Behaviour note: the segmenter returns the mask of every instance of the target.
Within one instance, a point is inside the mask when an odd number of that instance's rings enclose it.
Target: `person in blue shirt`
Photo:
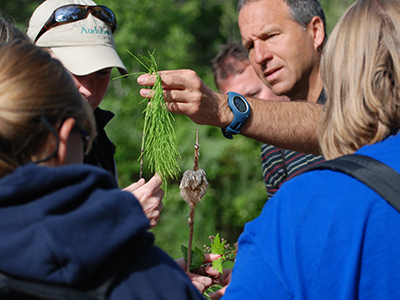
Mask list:
[[[159,185],[151,181],[131,192],[120,190],[110,173],[101,168],[83,163],[84,156],[90,149],[96,133],[94,118],[90,106],[80,94],[71,77],[58,60],[51,58],[50,54],[30,43],[14,42],[0,45],[0,259],[0,280],[4,279],[3,275],[35,285],[45,283],[53,287],[63,287],[97,296],[103,292],[108,299],[192,299],[203,300],[202,296],[179,265],[163,251],[154,245],[154,235],[148,231],[150,224],[138,200],[161,200],[164,194]],[[0,299],[21,299],[22,296],[8,298],[1,293]],[[3,280],[0,292],[12,292],[4,289]],[[196,283],[202,282],[200,277]]]
[[[345,174],[329,170],[314,170],[296,177],[285,183],[274,196],[266,203],[260,216],[248,224],[239,239],[238,253],[229,284],[222,299],[226,300],[241,299],[400,299],[398,284],[400,280],[400,261],[399,257],[400,237],[396,229],[400,227],[400,214],[380,196],[364,184]],[[372,157],[400,172],[400,137],[398,133],[400,126],[400,2],[393,0],[359,0],[349,8],[340,20],[331,34],[323,53],[321,73],[327,97],[326,108],[319,125],[319,142],[325,158],[332,159],[344,155],[356,153]],[[222,292],[213,295],[214,300],[221,296]]]

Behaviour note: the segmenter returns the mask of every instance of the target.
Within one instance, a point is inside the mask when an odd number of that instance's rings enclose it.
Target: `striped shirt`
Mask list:
[[[310,154],[301,153],[289,150],[282,149],[268,144],[263,144],[261,148],[261,156],[263,176],[267,192],[269,198],[274,195],[284,182],[303,172],[309,167],[325,160],[323,156]],[[317,102],[324,105],[326,100],[324,95],[324,91],[322,91]]]
[[[301,173],[310,166],[314,165],[325,160],[322,156],[318,156],[311,154],[307,154],[279,148],[264,143],[261,148],[261,158],[262,162],[263,176],[267,192],[269,198],[273,196],[283,183],[288,180]]]

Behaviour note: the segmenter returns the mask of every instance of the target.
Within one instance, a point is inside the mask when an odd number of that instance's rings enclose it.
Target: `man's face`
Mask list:
[[[275,94],[280,95],[286,95],[293,99],[299,96],[306,96],[308,87],[310,74],[315,68],[319,68],[319,55],[317,49],[319,45],[315,45],[313,30],[311,27],[304,28],[300,25],[291,19],[289,7],[281,0],[261,0],[246,4],[240,11],[238,20],[243,44],[249,53],[250,62],[258,75],[266,85],[272,89]]]
[[[238,93],[245,97],[249,97],[258,98],[262,100],[271,101],[288,101],[288,98],[284,96],[278,96],[273,93],[260,79],[255,72],[248,59],[240,62],[238,61],[235,62],[235,68],[240,71],[233,75],[228,76],[226,79],[219,83],[219,88],[221,93],[225,94],[230,91]]]

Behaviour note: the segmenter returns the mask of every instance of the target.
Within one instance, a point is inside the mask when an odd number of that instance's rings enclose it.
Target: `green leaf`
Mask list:
[[[223,257],[222,257],[218,259],[213,261],[212,264],[214,269],[218,270],[222,275],[223,271]]]
[[[192,249],[191,267],[190,269],[197,269],[201,267],[203,265],[204,261],[204,252],[200,249],[197,246],[194,251]]]
[[[215,237],[213,241],[213,243],[211,243],[211,252],[214,254],[220,254],[220,255],[224,254],[225,250],[225,243],[227,242],[223,241],[222,244],[219,236],[219,232]]]
[[[197,247],[193,250],[192,248],[191,255],[191,261],[190,270],[193,270],[198,269],[203,265],[204,261],[204,254],[202,250]],[[183,255],[185,262],[187,262],[187,257],[188,249],[186,246],[182,245],[181,246],[181,251]]]
[[[186,246],[182,245],[181,246],[181,251],[184,258],[184,261],[187,262],[187,258],[188,248]]]

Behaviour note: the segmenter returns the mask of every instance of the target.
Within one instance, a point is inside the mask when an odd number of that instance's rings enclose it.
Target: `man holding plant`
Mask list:
[[[315,0],[294,1],[290,0],[245,0],[239,2],[239,24],[243,44],[248,51],[251,64],[260,78],[275,94],[289,96],[291,102],[269,102],[253,98],[247,98],[252,113],[240,129],[240,134],[278,147],[308,153],[320,154],[316,131],[316,125],[323,109],[323,100],[322,83],[319,69],[322,49],[325,41],[325,18],[320,4]],[[197,75],[194,71],[188,70],[160,71],[163,82],[165,100],[171,112],[188,116],[197,124],[214,126],[225,128],[231,124],[234,117],[227,100],[227,96],[213,92]],[[154,81],[149,75],[143,75],[138,78],[138,83],[144,86],[152,85]],[[142,97],[149,97],[149,89],[141,89]]]

